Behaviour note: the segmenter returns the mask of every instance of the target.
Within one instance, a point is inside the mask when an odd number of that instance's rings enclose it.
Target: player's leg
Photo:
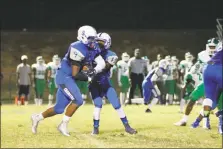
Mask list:
[[[203,74],[204,82],[205,93],[206,99],[204,99],[203,103],[204,119],[204,123],[208,124],[204,127],[202,128],[209,129],[210,129],[209,119],[210,111],[214,109],[217,105],[217,98],[219,94],[219,86],[221,89],[222,85],[222,66],[218,67],[220,66],[208,65],[207,66],[205,69]],[[217,72],[215,73],[213,75],[213,72]]]
[[[129,124],[126,116],[123,109],[122,108],[116,92],[113,87],[109,87],[111,88],[108,88],[106,95],[107,98],[112,105],[113,107],[117,112],[125,128],[125,131],[130,134],[134,134],[138,132],[132,128],[131,128]]]
[[[18,98],[17,105],[19,105],[20,107],[21,103],[21,97],[24,91],[24,85],[19,85]]]
[[[129,93],[129,97],[128,104],[131,104],[132,103],[131,100],[132,99],[134,98],[134,94],[137,86],[137,75],[136,75],[132,73],[130,77],[131,79],[131,85]]]
[[[92,132],[92,136],[93,135],[99,134],[99,130],[100,116],[101,109],[103,104],[102,101],[102,97],[95,97],[97,98],[93,99],[93,101],[95,108],[94,106],[93,119],[93,127],[94,127]]]
[[[30,87],[31,86],[27,85],[26,84],[24,92],[25,98],[24,99],[25,105],[28,105],[29,97],[29,91]]]
[[[65,80],[65,84],[62,84],[60,85],[63,90],[63,92],[66,96],[68,98],[72,101],[67,107],[65,113],[64,117],[63,118],[61,123],[59,124],[58,129],[63,135],[68,136],[69,136],[69,133],[67,129],[67,124],[68,126],[69,121],[72,116],[76,111],[83,103],[83,99],[82,98],[81,93],[74,80],[70,77],[70,78]]]
[[[55,90],[56,90],[56,86],[54,78],[51,78],[49,85],[49,90],[48,101],[48,105],[51,106],[53,102]]]
[[[144,103],[146,105],[150,104],[149,103],[150,97],[151,99],[152,92],[151,88],[152,84],[151,81],[145,80],[144,80],[142,84],[143,93]],[[150,112],[151,112],[150,108],[147,108],[145,112],[149,113]]]
[[[121,104],[123,105],[127,97],[127,95],[130,85],[129,80],[127,76],[121,76],[121,85],[122,83],[120,95]]]
[[[56,99],[57,97],[56,103],[54,107],[51,107],[46,110],[43,112],[39,114],[36,114],[32,115],[31,120],[32,118],[32,132],[35,133],[37,132],[37,128],[39,121],[40,121],[46,118],[54,116],[54,115],[63,113],[65,108],[66,108],[66,107],[70,102],[70,100],[64,95],[63,91],[59,88],[57,92]]]
[[[39,105],[42,105],[43,101],[43,97],[46,84],[45,79],[41,79],[40,81],[39,88],[39,95],[40,93],[39,98]]]
[[[194,105],[195,105],[196,101],[197,101],[202,97],[204,97],[204,84],[202,83],[198,85],[195,89],[190,95],[189,97],[189,101],[186,107],[185,112],[183,118],[178,122],[174,124],[177,126],[186,126],[187,120],[188,122],[188,117],[190,114],[192,110]],[[196,125],[193,125],[197,127],[198,126],[200,121],[197,121],[194,124]]]

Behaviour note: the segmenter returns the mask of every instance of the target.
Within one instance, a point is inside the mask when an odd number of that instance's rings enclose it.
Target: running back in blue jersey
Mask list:
[[[74,78],[72,76],[72,64],[76,63],[75,64],[80,66],[80,71],[82,66],[87,65],[92,65],[92,63],[95,57],[99,54],[98,50],[91,49],[79,41],[78,41],[71,44],[65,56],[61,61],[61,65],[58,70],[56,76],[56,82],[58,86],[57,99],[57,100],[56,104],[54,108],[56,113],[58,114],[62,113],[67,105],[72,101],[79,106],[83,104],[83,100],[81,94],[81,93],[76,83]]]

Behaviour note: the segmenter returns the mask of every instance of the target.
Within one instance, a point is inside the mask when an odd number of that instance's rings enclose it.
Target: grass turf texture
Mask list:
[[[92,119],[93,105],[85,105],[76,112],[71,119],[68,127],[72,136],[68,137],[64,136],[57,131],[57,127],[61,120],[63,115],[58,115],[40,122],[38,129],[38,132],[35,136],[31,131],[31,122],[30,118],[31,114],[41,112],[47,108],[46,105],[38,107],[33,105],[24,106],[6,105],[1,106],[1,147],[4,148],[84,148],[95,148],[99,147],[104,148],[146,148],[163,147],[167,148],[169,147],[192,148],[222,148],[222,136],[218,135],[217,128],[218,119],[213,115],[211,115],[211,122],[212,130],[204,130],[203,128],[191,129],[190,125],[200,110],[201,106],[194,107],[187,126],[183,127],[177,127],[172,124],[182,118],[182,114],[177,113],[179,106],[153,106],[153,113],[144,113],[145,106],[141,105],[126,106],[124,108],[130,123],[133,128],[137,129],[138,134],[134,135],[130,135],[124,132],[124,129],[120,120],[116,112],[111,105],[104,105],[101,113],[100,134],[97,136],[92,136],[90,135],[92,128]]]

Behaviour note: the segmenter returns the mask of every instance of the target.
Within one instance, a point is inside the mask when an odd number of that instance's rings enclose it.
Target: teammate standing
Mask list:
[[[67,131],[67,126],[70,119],[77,109],[83,104],[83,100],[79,88],[78,88],[75,80],[91,81],[91,78],[85,74],[80,72],[85,65],[91,66],[94,59],[97,65],[94,68],[87,71],[87,75],[101,72],[105,65],[103,58],[99,55],[97,55],[101,52],[95,49],[95,39],[97,35],[96,31],[93,27],[89,26],[81,26],[78,31],[78,38],[77,36],[78,41],[71,43],[64,58],[62,59],[61,64],[57,71],[56,76],[56,83],[58,87],[56,98],[56,104],[52,107],[48,108],[48,109],[41,113],[32,115],[32,132],[37,134],[37,127],[39,122],[45,118],[51,117],[58,114],[62,114],[66,107],[66,111],[61,123],[59,124],[58,129],[62,134],[66,136],[70,136],[68,129]]]

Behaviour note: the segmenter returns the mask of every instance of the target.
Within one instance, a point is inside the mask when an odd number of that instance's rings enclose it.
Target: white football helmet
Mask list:
[[[216,48],[216,47],[219,41],[215,38],[212,38],[208,40],[206,46],[206,50],[210,56],[213,56],[214,52],[215,54]]]
[[[44,62],[44,60],[42,56],[37,56],[36,60],[37,64],[43,64]]]
[[[172,61],[173,65],[178,65],[179,60],[178,60],[176,56],[172,56],[171,59],[171,63]]]
[[[185,53],[185,60],[189,62],[192,62],[193,60],[193,56],[190,52],[186,52],[188,53]]]
[[[172,56],[168,55],[166,57],[165,55],[165,60],[169,63],[171,63],[171,57]]]
[[[163,59],[159,61],[159,67],[164,69],[165,70],[166,70],[168,65],[168,61],[165,59]]]
[[[84,44],[89,45],[87,46],[92,46],[92,42],[93,44],[97,35],[97,32],[96,31],[93,27],[87,25],[80,27],[78,30],[78,34],[77,39],[83,43]]]
[[[103,44],[105,49],[109,49],[111,45],[111,38],[109,34],[102,32],[104,33],[98,33],[97,36],[97,42]]]
[[[130,57],[127,52],[123,52],[125,53],[122,53],[122,61],[123,59],[126,63],[130,58]]]
[[[54,55],[52,59],[52,60],[54,64],[59,65],[59,64],[61,60],[59,56],[58,55]]]

